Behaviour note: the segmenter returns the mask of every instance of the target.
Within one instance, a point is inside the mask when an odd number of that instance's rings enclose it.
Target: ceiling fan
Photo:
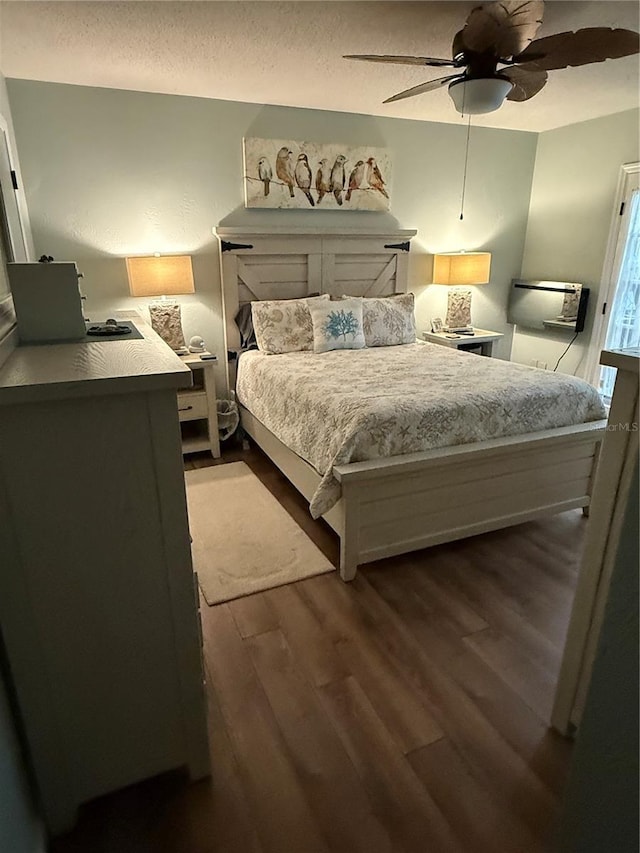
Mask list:
[[[502,0],[482,4],[472,9],[464,26],[453,38],[452,59],[387,55],[348,55],[343,58],[383,63],[429,66],[456,69],[455,73],[412,87],[386,99],[383,103],[390,103],[438,89],[448,84],[449,93],[458,112],[468,115],[492,112],[500,107],[505,100],[525,101],[537,94],[548,81],[547,71],[599,62],[640,52],[640,35],[632,30],[600,27],[561,33],[533,40],[543,20],[544,0]]]

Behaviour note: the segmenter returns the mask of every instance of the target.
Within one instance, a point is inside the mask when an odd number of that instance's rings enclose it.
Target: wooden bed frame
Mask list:
[[[607,421],[590,423],[407,455],[337,466],[333,472],[341,484],[342,498],[323,518],[340,537],[340,576],[346,581],[353,579],[360,564],[525,522],[539,517],[581,507],[588,512],[600,445]],[[241,302],[253,298],[285,298],[318,290],[331,293],[372,294],[406,291],[406,253],[398,264],[399,245],[411,232],[388,232],[375,237],[377,243],[372,251],[372,233],[332,235],[244,231],[217,229],[221,241],[243,246],[221,251],[224,307],[228,341],[237,342],[238,332],[233,320]],[[309,501],[322,479],[316,470],[284,444],[247,409],[240,407],[242,427]],[[294,266],[298,276],[302,273],[301,250],[311,248],[315,257],[307,262],[308,279],[292,283]],[[382,254],[396,254],[396,260],[383,261]],[[237,257],[250,251],[251,263]],[[245,298],[238,298],[241,287]]]

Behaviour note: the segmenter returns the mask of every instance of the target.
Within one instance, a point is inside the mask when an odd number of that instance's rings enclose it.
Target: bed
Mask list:
[[[580,380],[423,343],[315,355],[307,352],[271,356],[249,352],[240,357],[236,386],[243,428],[310,502],[313,515],[324,518],[340,537],[340,575],[345,580],[353,579],[360,564],[523,522],[537,517],[589,505],[599,447],[604,431],[603,411],[595,390]],[[288,235],[250,232],[227,234],[220,228],[217,235],[232,248],[222,250],[223,301],[229,342],[235,334],[232,321],[241,303],[252,299],[281,298],[313,292],[364,295],[403,292],[406,288],[405,231],[379,235]],[[389,425],[395,417],[398,429],[394,434]],[[236,384],[235,371],[228,380]]]

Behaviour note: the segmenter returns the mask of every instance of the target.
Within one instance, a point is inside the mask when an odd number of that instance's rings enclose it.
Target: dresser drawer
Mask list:
[[[207,397],[205,392],[186,392],[178,395],[177,401],[179,418],[180,422],[208,417]]]

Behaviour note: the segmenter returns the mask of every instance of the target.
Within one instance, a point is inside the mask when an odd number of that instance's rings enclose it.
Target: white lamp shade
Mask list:
[[[469,252],[461,252],[457,253],[434,254],[433,275],[433,283],[447,285],[468,285],[488,283],[490,279],[491,253]]]
[[[194,293],[194,286],[191,257],[174,255],[172,256],[156,256],[130,257],[126,258],[130,292],[132,296],[147,297]]]
[[[504,100],[514,86],[510,81],[500,78],[477,78],[463,80],[451,83],[448,88],[456,110],[463,115],[472,115],[488,113],[497,110],[503,104]]]

